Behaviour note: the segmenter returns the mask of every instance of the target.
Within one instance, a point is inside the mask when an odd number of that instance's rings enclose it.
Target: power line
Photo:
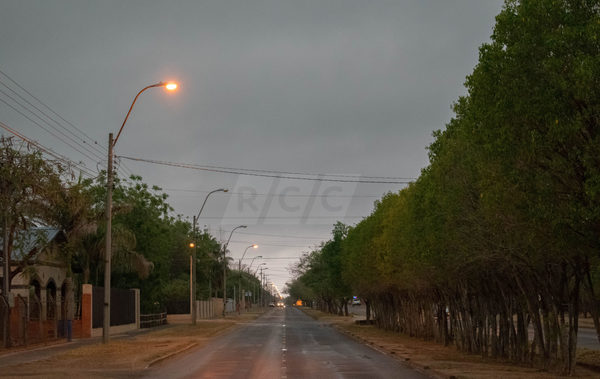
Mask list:
[[[318,181],[332,182],[353,183],[378,184],[408,184],[412,181],[408,181],[366,180],[335,179],[320,177],[300,177],[281,175],[275,175],[244,172],[243,169],[230,168],[220,169],[214,169],[207,166],[203,166],[187,163],[182,163],[156,160],[130,157],[128,156],[119,156],[120,158],[135,161],[161,165],[184,168],[212,172],[260,177],[297,180]],[[317,176],[322,174],[310,174]]]
[[[67,145],[92,161],[96,161],[96,158],[93,158],[88,155],[87,154],[55,134],[55,133],[40,124],[7,102],[3,99],[0,98],[0,102],[1,102],[8,106],[15,111],[20,114],[31,122],[47,132]],[[0,90],[0,92],[4,92],[2,91]]]
[[[70,136],[74,134],[62,125],[42,111],[26,99],[9,87],[4,83],[0,80],[0,84],[2,84],[23,101],[33,108],[39,112],[44,116],[54,122],[54,124],[67,131],[68,135],[60,129],[54,126],[45,119],[28,107],[24,105],[17,100],[13,97],[1,89],[0,92],[27,111],[36,117],[42,122],[72,142],[85,150],[89,153],[101,159],[97,152],[90,149],[86,146],[81,144],[75,139]]]
[[[14,129],[5,124],[0,121],[0,127],[1,127],[17,137],[35,146],[42,151],[53,157],[79,169],[83,173],[91,177],[95,177],[96,175],[80,164],[74,162],[66,157],[61,155],[33,140],[25,136]]]
[[[352,178],[379,179],[402,180],[415,180],[415,178],[409,177],[378,176],[353,175],[347,174],[334,174],[316,173],[300,172],[284,171],[261,169],[235,168],[226,167],[222,166],[206,165],[198,165],[196,166],[210,169],[227,170],[235,170],[249,172],[267,173],[276,174],[289,175],[312,176],[341,177],[342,178]]]
[[[323,240],[324,237],[315,237],[295,236],[273,234],[255,233],[240,231],[239,230],[235,232],[237,233],[235,234],[252,235],[264,236],[273,237],[296,238],[301,239],[306,239]],[[223,230],[224,233],[229,233],[232,231]]]
[[[301,257],[266,257],[268,258],[263,257],[262,259],[271,260],[287,260],[294,259],[298,259]]]
[[[79,164],[78,164],[46,147],[37,142],[32,140],[18,132],[2,122],[0,122],[0,127],[4,129],[19,138],[35,146],[49,155],[55,158],[75,167],[79,169],[82,174],[84,173],[90,177],[96,177],[95,173],[91,173],[88,169],[83,167]]]
[[[253,220],[257,219],[264,220],[271,219],[278,220],[289,220],[304,219],[308,220],[313,219],[325,220],[329,219],[333,220],[354,219],[359,219],[367,216],[360,216],[356,215],[348,216],[304,216],[298,215],[300,216],[202,216],[202,219],[221,220],[229,219],[234,220]]]
[[[238,231],[237,230],[236,234],[253,235],[261,236],[274,237],[288,238],[303,239],[321,240],[329,238],[330,237],[317,237],[297,236],[282,235],[274,234],[253,233]]]
[[[383,195],[328,195],[290,194],[277,194],[255,193],[233,192],[228,192],[229,195],[248,196],[255,196],[278,197],[287,197],[310,198],[379,198]],[[163,191],[180,192],[186,192],[201,193],[205,194],[211,192],[209,191],[185,189],[168,188],[164,188]]]
[[[0,74],[4,76],[11,82],[32,98],[36,100],[40,104],[67,124],[87,138],[89,141],[93,141],[93,145],[89,143],[82,138],[83,143],[87,143],[88,145],[92,146],[96,145],[103,149],[103,153],[107,151],[107,148],[100,144],[88,135],[83,131],[73,124],[65,119],[46,104],[27,90],[7,74],[4,71],[0,70]]]
[[[292,245],[282,244],[264,243],[260,243],[259,246],[263,246],[280,247],[302,248],[308,248],[311,246],[307,245]],[[251,241],[247,241],[233,240],[229,242],[236,243],[247,243],[249,244],[253,242]]]

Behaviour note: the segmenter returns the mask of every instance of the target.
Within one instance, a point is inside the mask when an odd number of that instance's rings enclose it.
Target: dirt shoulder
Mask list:
[[[59,353],[48,358],[28,363],[3,366],[0,372],[0,377],[6,378],[17,377],[32,377],[55,378],[75,377],[96,378],[132,378],[140,376],[145,368],[190,349],[200,348],[216,337],[232,330],[239,324],[255,319],[263,313],[255,312],[251,312],[240,315],[229,316],[224,319],[198,321],[196,325],[186,324],[178,324],[141,334],[119,339],[113,339],[107,346],[100,343],[77,347],[71,350]]]
[[[306,313],[322,322],[329,323],[344,333],[384,353],[402,360],[423,372],[429,372],[433,377],[450,378],[537,378],[557,378],[557,373],[527,366],[521,366],[501,361],[463,353],[459,351],[454,347],[445,347],[437,343],[409,337],[396,333],[384,331],[371,325],[357,325],[352,317],[333,316],[319,311],[307,308],[301,308]],[[599,378],[600,371],[586,367],[578,366],[575,373],[572,377],[579,378]],[[582,349],[577,356],[579,360],[585,363],[599,362],[599,352]]]

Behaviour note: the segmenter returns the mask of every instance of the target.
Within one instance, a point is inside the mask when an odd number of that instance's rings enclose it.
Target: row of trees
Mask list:
[[[60,162],[47,159],[32,145],[1,137],[0,142],[0,203],[3,259],[6,280],[0,288],[9,288],[14,277],[20,273],[35,275],[35,265],[40,250],[32,250],[30,254],[17,256],[12,251],[22,243],[24,232],[36,226],[50,226],[63,230],[67,241],[61,246],[59,259],[65,262],[69,275],[74,281],[76,290],[83,283],[103,286],[104,258],[106,179],[103,174],[93,179],[83,179],[70,175],[71,169]],[[167,309],[174,312],[189,312],[189,293],[190,241],[194,240],[190,223],[179,216],[173,216],[165,194],[157,187],[149,187],[140,177],[132,176],[128,180],[115,180],[113,195],[113,244],[112,285],[116,288],[139,288],[141,293],[141,308],[144,313]],[[197,265],[197,298],[222,297],[224,259],[221,245],[208,231],[198,232]],[[260,287],[257,278],[242,274],[244,288]],[[237,281],[228,283],[228,295],[232,296]]]
[[[567,374],[574,368],[579,314],[589,311],[600,334],[600,2],[596,0],[507,0],[497,19],[491,41],[480,48],[479,62],[466,82],[467,93],[454,104],[455,116],[443,131],[438,131],[429,150],[430,163],[413,184],[376,202],[373,213],[343,234],[337,225],[333,239],[304,258],[297,267],[298,277],[290,286],[290,294],[326,303],[336,297],[340,303],[353,292],[367,300],[374,310],[378,327],[456,345],[460,350],[522,362],[542,361],[547,367],[560,363]]]

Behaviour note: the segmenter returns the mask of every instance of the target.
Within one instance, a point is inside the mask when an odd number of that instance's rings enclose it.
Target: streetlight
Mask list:
[[[197,216],[193,216],[193,227],[192,231],[194,238],[195,243],[191,243],[190,246],[192,249],[192,258],[190,278],[190,311],[193,325],[197,324],[196,323],[196,312],[195,301],[196,295],[195,291],[196,287],[196,269],[197,247],[198,243],[197,239],[196,226],[197,221],[199,218],[210,195],[217,192],[228,192],[228,189],[223,188],[219,188],[209,192],[206,196],[203,203]]]
[[[251,248],[257,249],[259,245],[255,244],[253,244],[246,247],[242,256],[239,260],[238,272],[239,276],[238,285],[239,290],[238,297],[240,308],[241,306],[242,295],[241,280],[241,261],[243,260],[248,249]]]
[[[227,298],[226,297],[226,271],[227,267],[226,256],[227,247],[232,236],[235,231],[236,230],[240,228],[247,228],[247,226],[245,225],[240,225],[234,228],[233,228],[229,235],[228,239],[223,248],[223,257],[224,261],[223,270],[223,317],[225,317],[225,311]]]
[[[257,299],[256,300],[256,295],[255,280],[252,280],[253,289],[252,294],[252,303],[255,304]],[[256,256],[252,259],[251,263],[248,268],[248,273],[250,276],[250,271],[254,261],[257,258],[262,258],[262,256]],[[258,266],[255,272],[252,276],[253,279],[256,279],[255,274],[258,269],[261,265],[265,265],[266,263],[263,262],[262,264]]]
[[[263,257],[259,255],[260,256],[257,256],[253,257],[253,258],[250,265],[249,266],[247,272],[248,270],[248,274],[250,274],[250,270],[252,266],[255,259],[258,258],[262,259]]]
[[[111,282],[111,273],[112,237],[111,233],[112,221],[112,207],[113,173],[113,149],[117,142],[132,110],[140,94],[148,89],[156,87],[163,87],[171,91],[177,89],[177,84],[171,83],[160,82],[145,87],[137,93],[131,105],[115,139],[113,141],[113,133],[109,133],[108,150],[107,185],[107,194],[105,214],[106,221],[105,256],[104,297],[103,343],[107,344],[109,340],[110,318],[110,304]]]
[[[260,274],[260,284],[261,294],[260,299],[261,307],[265,306],[264,305],[264,283],[263,285],[264,276],[266,276],[266,274],[263,274],[263,271],[270,269],[267,267],[263,269],[261,266],[263,264],[259,265],[261,273]]]
[[[256,269],[254,273],[253,272],[253,276],[255,276],[260,268],[262,267],[260,266],[266,265],[266,262],[262,262],[264,263],[259,264]]]

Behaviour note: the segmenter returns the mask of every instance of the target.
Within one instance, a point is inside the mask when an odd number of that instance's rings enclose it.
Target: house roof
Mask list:
[[[48,227],[34,227],[22,232],[19,235],[18,241],[15,241],[13,245],[12,255],[13,259],[20,259],[33,250],[33,249],[43,247],[55,239],[60,235],[64,235],[64,233],[59,229]],[[3,238],[0,237],[0,251],[3,251]]]

